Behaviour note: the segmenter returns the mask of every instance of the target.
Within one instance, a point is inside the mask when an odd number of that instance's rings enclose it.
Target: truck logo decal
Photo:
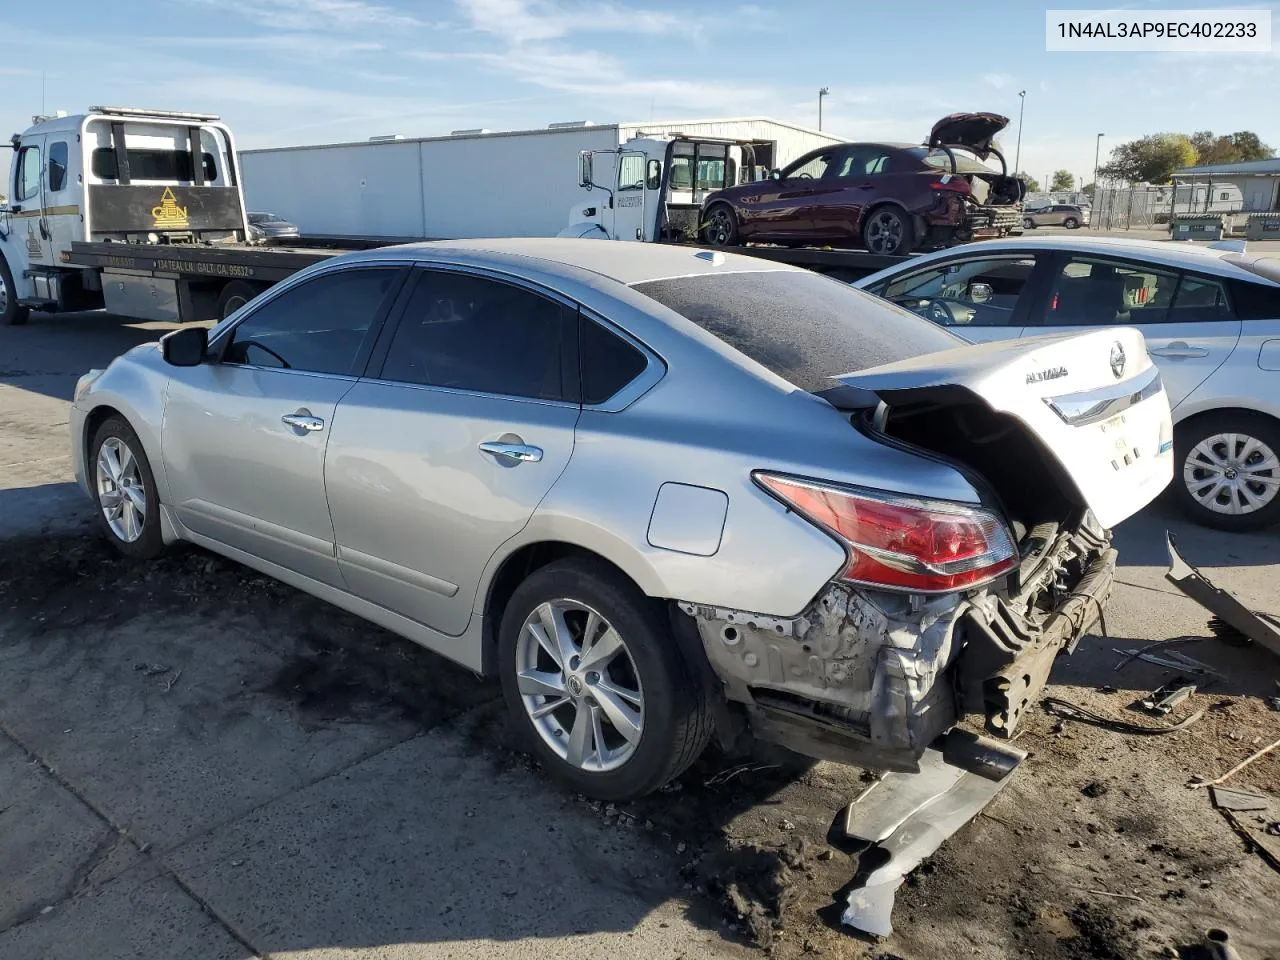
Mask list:
[[[1026,384],[1032,384],[1050,380],[1062,378],[1067,376],[1068,372],[1066,366],[1059,366],[1055,367],[1051,367],[1041,371],[1033,371],[1026,374]]]
[[[43,256],[42,246],[39,237],[36,236],[30,221],[28,220],[26,244],[28,252],[30,258],[39,258]]]
[[[171,188],[166,187],[162,195],[160,204],[151,210],[155,227],[160,228],[189,228],[189,223],[187,212],[187,208],[179,206]]]

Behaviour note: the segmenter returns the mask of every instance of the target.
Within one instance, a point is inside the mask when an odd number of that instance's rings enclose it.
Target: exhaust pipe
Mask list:
[[[998,782],[1010,775],[1026,757],[1026,752],[1003,743],[959,728],[953,728],[942,737],[940,746],[946,763],[991,781]]]

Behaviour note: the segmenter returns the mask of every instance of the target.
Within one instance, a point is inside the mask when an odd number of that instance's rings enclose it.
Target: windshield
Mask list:
[[[254,212],[249,214],[248,216],[251,223],[274,223],[285,222],[283,218],[271,213]]]
[[[738,351],[801,388],[815,393],[830,388],[835,376],[923,354],[954,348],[965,342],[919,316],[835,280],[805,271],[789,270],[691,276],[639,283],[633,288],[687,318]]]

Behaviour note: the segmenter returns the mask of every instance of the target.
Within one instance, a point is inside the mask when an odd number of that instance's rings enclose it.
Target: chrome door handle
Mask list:
[[[288,414],[281,417],[282,423],[294,428],[310,432],[322,430],[325,424],[324,419],[306,414]]]
[[[1195,358],[1202,358],[1208,356],[1209,351],[1204,348],[1191,346],[1185,342],[1175,341],[1164,347],[1153,348],[1148,351],[1151,355],[1166,358],[1178,358],[1182,359]]]
[[[486,441],[479,444],[479,450],[501,461],[510,463],[539,462],[543,456],[543,450],[535,446],[518,443],[512,443],[497,441]]]

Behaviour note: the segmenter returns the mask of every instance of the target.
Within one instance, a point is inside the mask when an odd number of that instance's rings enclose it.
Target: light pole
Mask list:
[[[1020,171],[1020,146],[1022,130],[1026,90],[1019,91],[1020,103],[1017,142],[1015,156],[1015,177]]]
[[[1100,149],[1100,142],[1105,134],[1099,132],[1096,136],[1095,155],[1095,161],[1093,183],[1096,198],[1098,191],[1098,176]]]
[[[818,130],[822,131],[822,116],[823,98],[830,94],[829,88],[824,86],[818,91]]]

